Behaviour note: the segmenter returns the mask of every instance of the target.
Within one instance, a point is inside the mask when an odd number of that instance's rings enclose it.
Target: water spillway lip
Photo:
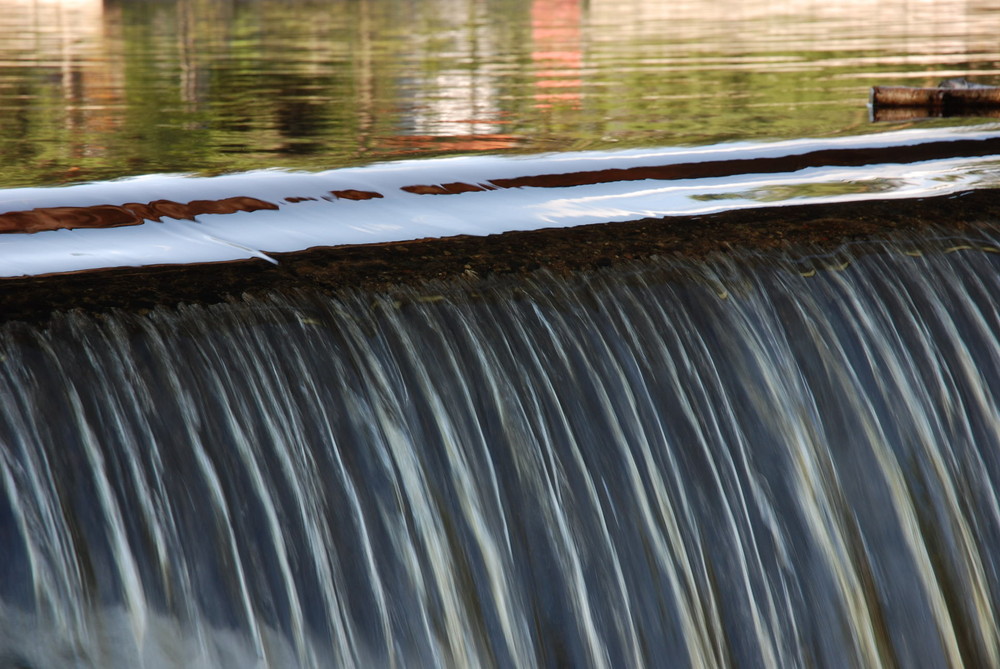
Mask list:
[[[844,243],[884,238],[898,232],[934,230],[935,234],[962,235],[965,229],[987,230],[991,221],[1000,239],[1000,190],[980,189],[925,198],[861,200],[752,209],[736,209],[664,219],[656,218],[480,236],[467,235],[389,243],[351,245],[275,254],[277,264],[239,260],[188,265],[173,264],[142,267],[118,267],[95,271],[0,280],[0,319],[44,323],[56,312],[75,308],[98,313],[113,309],[140,310],[183,303],[212,303],[247,296],[289,291],[392,290],[394,286],[438,280],[470,280],[489,275],[519,275],[543,268],[551,272],[569,274],[665,254],[697,259],[747,250],[765,257],[777,253],[798,256],[838,250]]]
[[[1000,154],[1000,136],[981,139],[966,139],[930,142],[890,147],[830,148],[770,157],[754,157],[669,164],[620,167],[498,178],[475,184],[458,181],[438,184],[420,184],[400,186],[402,192],[421,195],[456,194],[514,188],[564,188],[645,180],[662,181],[715,178],[746,174],[794,173],[810,167],[865,166],[887,162],[905,164],[945,158],[987,156]],[[119,227],[140,224],[146,221],[161,222],[166,218],[195,221],[199,216],[281,209],[281,205],[249,196],[233,196],[212,200],[193,200],[186,203],[162,199],[144,203],[134,202],[77,206],[63,205],[0,213],[0,234],[40,232],[46,230]],[[383,193],[346,187],[317,196],[287,196],[281,199],[284,205],[335,199],[358,201],[384,198]]]
[[[394,244],[420,239],[486,235],[652,218],[673,218],[737,209],[878,199],[926,197],[1000,185],[1000,131],[998,124],[965,128],[911,130],[842,138],[601,152],[584,152],[526,157],[466,157],[392,163],[314,173],[268,170],[215,177],[160,175],[59,187],[0,189],[0,277],[37,276],[130,267],[246,261],[277,263],[282,255],[317,248]]]
[[[792,173],[811,167],[846,166],[865,166],[889,162],[905,164],[945,158],[987,156],[1000,154],[1000,136],[980,139],[955,140],[888,147],[844,148],[818,149],[804,153],[774,156],[722,159],[688,163],[590,170],[494,179],[483,185],[476,185],[459,182],[436,185],[418,185],[402,187],[404,191],[420,194],[453,194],[501,188],[560,188],[584,186],[612,182],[712,178],[746,174]]]
[[[388,182],[386,190],[421,195],[457,194],[516,188],[566,188],[638,181],[669,181],[729,177],[739,175],[793,173],[809,168],[870,166],[889,163],[904,164],[960,157],[980,157],[1000,154],[1000,136],[992,130],[961,135],[907,131],[876,136],[881,141],[831,140],[825,144],[800,140],[756,145],[724,145],[700,149],[565,154],[531,159],[499,159],[465,158],[401,163],[317,174],[316,178],[351,178],[366,173],[373,178],[407,169],[411,178],[440,174],[434,167],[455,168],[448,176],[466,172],[467,168],[482,163],[482,173],[477,182],[453,181],[400,185]],[[51,189],[13,189],[0,192],[0,233],[30,233],[44,230],[117,227],[168,218],[193,221],[204,215],[271,210],[298,203],[337,200],[359,201],[385,198],[382,192],[353,188],[334,189],[311,195],[283,195],[273,203],[245,195],[186,201],[164,199],[142,202],[70,204],[75,195],[81,203],[93,199],[89,191],[102,192],[109,199],[137,190],[174,189],[174,179],[151,177]],[[181,188],[208,185],[228,186],[227,181],[247,180],[280,174],[291,176],[286,186],[293,188],[295,175],[277,172],[261,172],[211,179],[184,179]],[[12,211],[15,202],[27,203],[55,199],[59,204]],[[518,167],[518,176],[489,177],[491,167],[506,173],[512,165]],[[304,175],[297,175],[305,189],[313,186]]]

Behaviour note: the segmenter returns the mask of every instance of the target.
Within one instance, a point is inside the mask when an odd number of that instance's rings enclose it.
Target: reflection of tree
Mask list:
[[[471,151],[510,148],[518,143],[518,138],[499,131],[507,122],[501,106],[500,94],[503,69],[497,66],[503,55],[502,31],[497,30],[491,3],[472,0],[439,0],[434,9],[417,15],[418,30],[406,37],[408,49],[400,54],[406,66],[399,69],[397,106],[401,129],[381,145],[396,153],[413,151],[420,152],[422,147],[442,151]]]
[[[3,3],[5,33],[0,35],[0,59],[6,63],[5,76],[0,82],[0,167],[32,165],[45,170],[81,173],[80,165],[105,151],[101,138],[116,129],[115,110],[119,107],[114,50],[108,48],[103,39],[104,8],[99,0],[79,0],[70,4],[54,0],[41,0],[33,3]],[[108,67],[94,68],[94,63],[105,63]],[[58,113],[41,112],[57,109]]]

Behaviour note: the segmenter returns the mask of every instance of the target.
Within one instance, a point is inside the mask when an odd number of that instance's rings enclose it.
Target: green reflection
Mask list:
[[[866,114],[867,89],[874,83],[933,83],[943,74],[984,72],[1000,57],[986,48],[1000,31],[1000,15],[966,16],[942,1],[940,20],[910,25],[905,3],[886,2],[876,21],[816,2],[784,15],[762,1],[742,3],[739,16],[720,16],[717,3],[595,0],[394,0],[174,0],[41,0],[9,6],[0,28],[0,186],[67,182],[155,172],[217,173],[271,167],[322,169],[402,157],[484,152],[534,152],[836,135],[895,129],[903,124],[870,125]],[[926,123],[953,125],[966,121],[947,120]]]
[[[751,200],[761,202],[778,202],[795,199],[808,198],[827,198],[843,195],[888,193],[900,189],[905,183],[899,179],[876,178],[878,179],[848,180],[814,183],[782,184],[736,192],[712,193],[691,195],[692,199],[700,201],[741,200]]]

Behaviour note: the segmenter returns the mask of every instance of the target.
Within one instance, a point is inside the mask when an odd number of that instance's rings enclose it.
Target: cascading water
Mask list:
[[[261,301],[105,315],[58,314],[45,330],[12,323],[0,331],[0,598],[0,666],[92,666],[876,666],[996,666],[999,662],[1000,416],[1000,256],[984,232],[976,243],[932,240],[916,258],[908,241],[857,249],[803,263],[740,255],[703,264],[666,259],[570,279],[546,275],[408,290],[392,296],[292,294]]]

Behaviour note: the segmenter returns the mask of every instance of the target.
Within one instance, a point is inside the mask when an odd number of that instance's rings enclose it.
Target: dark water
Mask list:
[[[481,282],[380,295],[283,295],[264,301],[92,318],[67,313],[41,331],[9,323],[0,333],[0,599],[0,665],[5,666],[806,666],[995,666],[1000,659],[997,619],[1000,538],[998,385],[1000,381],[1000,256],[989,232],[861,247],[810,259],[735,257],[700,265],[665,260],[564,280],[541,274],[519,282]]]
[[[900,128],[913,122],[870,125],[866,103],[871,85],[934,85],[945,76],[966,76],[984,83],[998,83],[1000,16],[993,2],[975,0],[822,2],[818,0],[728,2],[633,0],[254,0],[6,0],[0,20],[0,187],[46,184],[165,172],[219,173],[270,167],[328,169],[399,157],[478,153],[559,151],[834,136]],[[930,122],[954,126],[963,120]]]

